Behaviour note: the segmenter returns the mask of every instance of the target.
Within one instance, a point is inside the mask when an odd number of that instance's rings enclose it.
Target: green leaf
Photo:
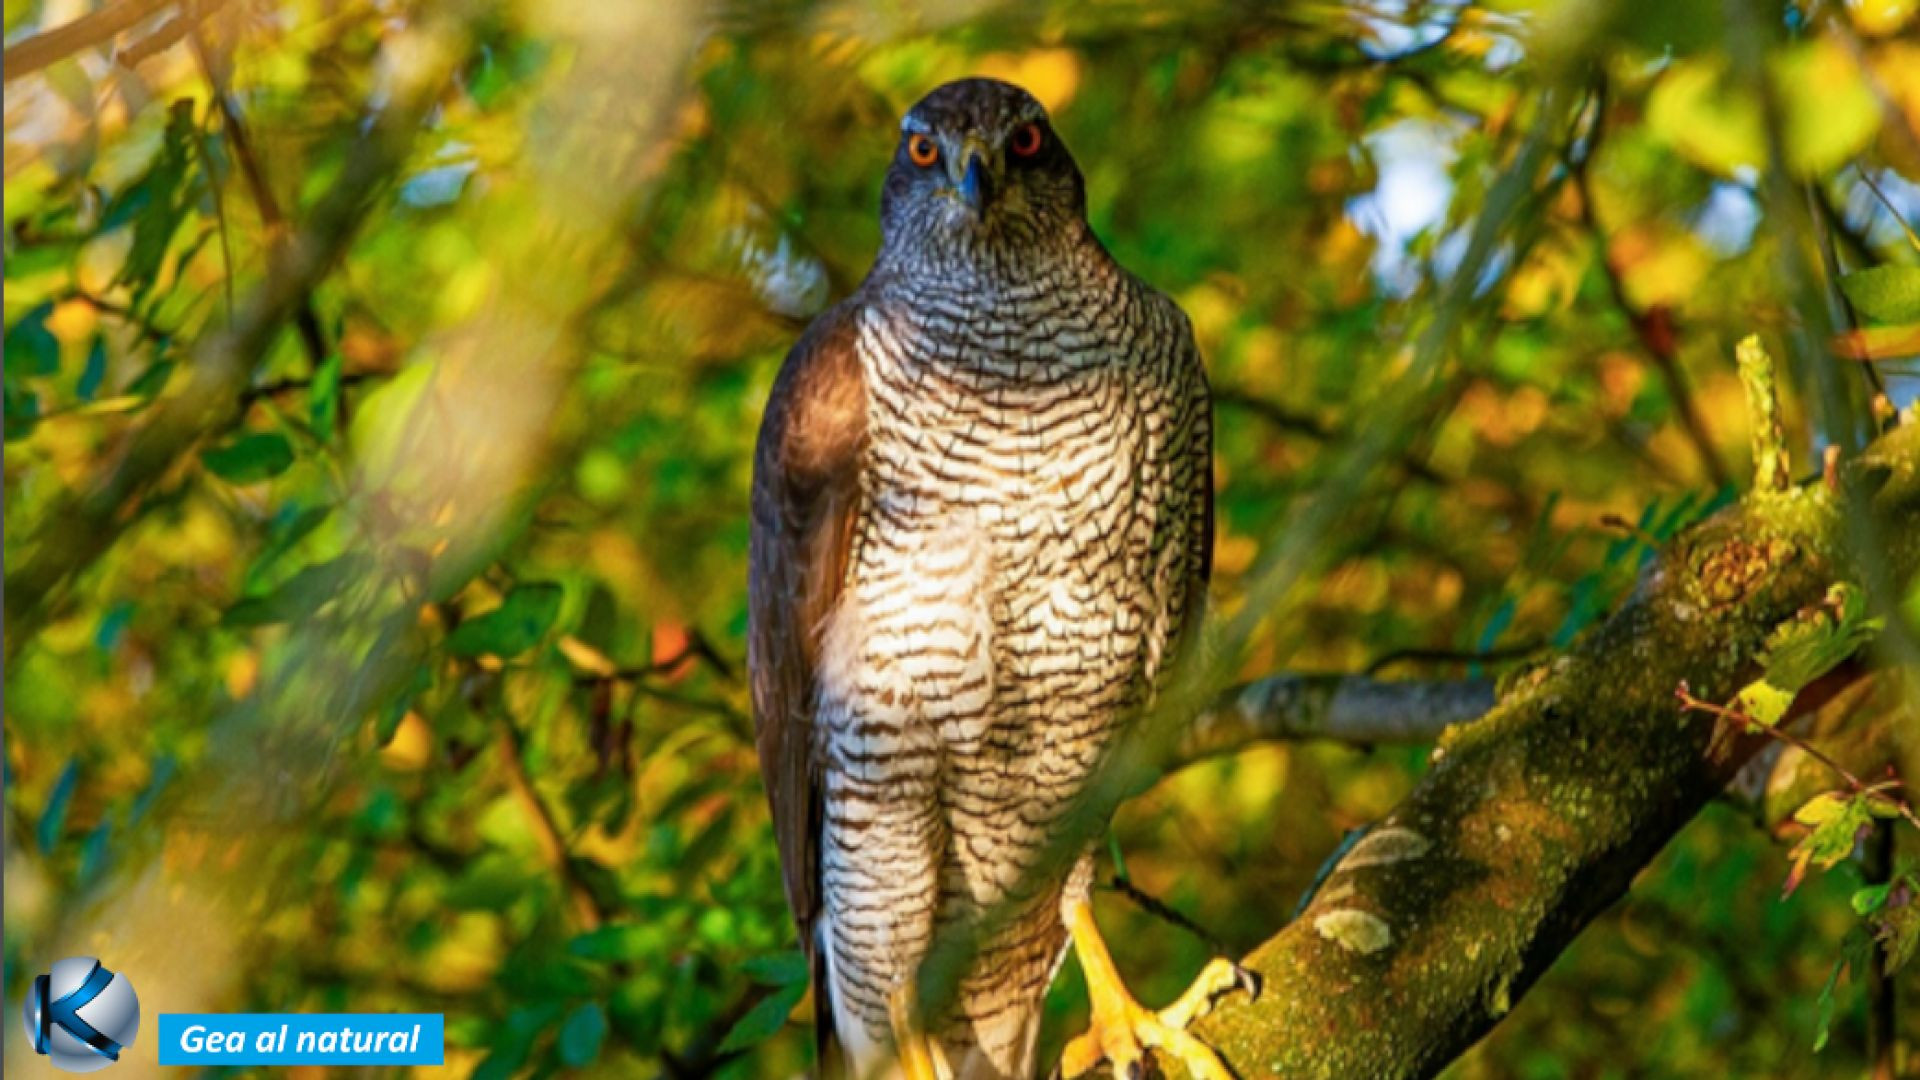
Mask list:
[[[221,621],[231,627],[248,627],[301,620],[311,615],[351,583],[365,576],[371,570],[371,558],[363,553],[352,553],[327,562],[304,568],[270,594],[244,598],[227,610]]]
[[[1840,286],[1852,306],[1862,314],[1877,322],[1895,324],[1920,321],[1920,266],[1881,266],[1849,273],[1840,278]]]
[[[790,1014],[805,994],[807,985],[805,981],[782,986],[759,1002],[734,1025],[722,1042],[719,1052],[725,1054],[746,1050],[770,1038],[784,1026]]]
[[[1844,958],[1836,963],[1817,998],[1816,1028],[1813,1049],[1815,1053],[1821,1052],[1829,1040],[1831,1024],[1836,1008],[1835,993],[1839,980],[1847,965]]]
[[[505,658],[518,655],[538,643],[557,618],[564,593],[559,585],[549,582],[514,586],[500,606],[484,614],[462,622],[448,639],[447,648],[456,656],[468,657],[489,654]]]
[[[323,523],[333,511],[329,505],[305,506],[290,502],[280,506],[268,527],[266,541],[248,568],[243,591],[257,594],[266,581],[270,580],[277,565],[295,546]]]
[[[132,220],[135,235],[115,282],[132,285],[136,298],[145,294],[157,278],[172,238],[184,218],[190,203],[180,195],[192,158],[192,144],[197,132],[193,119],[193,102],[183,98],[172,105],[161,149],[146,174],[112,199],[102,217],[102,231],[110,231]]]
[[[490,852],[471,862],[456,880],[447,886],[442,896],[442,901],[450,910],[495,911],[503,909],[538,885],[534,872],[520,860],[503,852]]]
[[[134,224],[133,240],[116,282],[131,285],[137,298],[151,288],[160,271],[173,236],[186,215],[191,203],[182,193],[193,156],[192,145],[197,136],[192,99],[182,98],[172,104],[161,150],[146,175],[114,200],[104,216],[103,229],[112,229],[130,217]]]
[[[157,396],[165,387],[175,367],[174,360],[163,360],[154,363],[147,368],[127,386],[125,393],[132,396],[151,398]]]
[[[1885,903],[1892,886],[1891,881],[1877,885],[1865,887],[1855,891],[1851,898],[1851,905],[1855,913],[1862,916],[1868,915],[1880,909]]]
[[[212,472],[231,483],[240,484],[254,483],[280,474],[290,467],[294,459],[292,447],[284,436],[271,432],[248,433],[222,446],[205,449],[201,455],[203,464]]]
[[[26,436],[32,433],[39,421],[40,411],[38,396],[30,390],[16,385],[10,378],[4,384],[4,438],[9,442]]]
[[[1844,582],[1833,585],[1822,603],[1806,609],[1774,629],[1766,642],[1765,681],[1785,691],[1798,692],[1852,656],[1882,628],[1882,620],[1868,617],[1865,593],[1856,586]]]
[[[1914,903],[1912,882],[1908,880],[1894,892],[1895,900],[1889,903],[1873,921],[1873,935],[1884,951],[1886,969],[1889,975],[1899,972],[1911,959],[1920,943],[1920,906]]]
[[[606,1014],[598,1003],[586,1003],[573,1010],[562,1025],[557,1040],[558,1057],[563,1064],[576,1068],[586,1067],[598,1058],[608,1027]]]
[[[655,923],[607,925],[576,936],[566,946],[570,954],[589,960],[610,961],[630,961],[651,956],[665,949],[672,937],[668,928]]]
[[[105,377],[108,360],[105,338],[97,334],[93,337],[88,353],[85,365],[79,378],[76,383],[76,396],[83,401],[91,401],[96,397],[101,384]]]
[[[765,954],[748,959],[742,966],[743,971],[756,982],[769,986],[786,986],[798,982],[805,982],[809,976],[808,965],[804,954],[798,950],[790,950],[777,953]]]
[[[4,365],[9,377],[19,374],[46,375],[58,371],[61,354],[61,343],[44,325],[54,306],[47,301],[31,309],[6,330],[4,345]]]

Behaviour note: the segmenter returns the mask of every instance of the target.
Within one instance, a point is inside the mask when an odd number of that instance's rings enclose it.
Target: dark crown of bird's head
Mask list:
[[[947,266],[976,259],[1005,265],[1007,259],[1044,255],[1080,243],[1086,235],[1084,185],[1080,172],[1039,101],[1022,88],[996,79],[970,78],[944,84],[926,95],[905,114],[882,194],[883,262],[910,268],[916,264]]]

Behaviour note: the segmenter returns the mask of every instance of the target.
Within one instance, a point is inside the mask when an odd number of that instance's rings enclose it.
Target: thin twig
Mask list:
[[[1116,872],[1105,884],[1108,888],[1124,897],[1147,914],[1188,932],[1205,944],[1215,955],[1230,956],[1236,955],[1226,943],[1187,915],[1137,886],[1128,875]]]
[[[171,48],[185,38],[194,26],[207,18],[224,5],[225,0],[185,0],[180,10],[145,37],[137,40],[115,53],[113,61],[125,67],[133,68],[148,59]]]
[[[1294,411],[1247,392],[1228,388],[1216,388],[1213,394],[1214,404],[1244,410],[1281,430],[1301,435],[1323,444],[1344,439],[1344,433],[1328,427],[1312,416]],[[1436,486],[1447,486],[1453,481],[1411,453],[1404,453],[1398,459],[1399,466],[1411,477]]]
[[[291,238],[287,218],[274,195],[255,152],[240,110],[198,24],[189,25],[187,35],[222,118],[222,129],[240,167],[267,234],[269,249],[277,258],[282,255]],[[312,367],[317,370],[325,363],[330,351],[315,311],[312,297],[309,292],[299,298],[292,318]]]
[[[1717,487],[1729,486],[1732,479],[1714,444],[1709,427],[1689,389],[1679,363],[1675,329],[1670,311],[1661,305],[1644,310],[1635,306],[1626,289],[1624,280],[1612,260],[1605,231],[1596,213],[1589,165],[1605,133],[1607,99],[1605,79],[1601,79],[1594,90],[1594,116],[1584,152],[1569,158],[1567,164],[1578,191],[1581,220],[1594,240],[1597,258],[1615,305],[1626,318],[1641,347],[1653,361],[1674,404],[1681,426]]]
[[[1549,647],[1546,642],[1535,642],[1527,644],[1486,650],[1463,650],[1413,647],[1390,650],[1376,658],[1362,670],[1369,678],[1395,663],[1410,662],[1483,664],[1522,659],[1538,654]]]
[[[270,382],[247,388],[240,397],[243,404],[251,404],[257,401],[278,397],[285,394],[311,388],[313,380],[309,378],[291,378]],[[342,387],[354,386],[377,377],[382,377],[385,373],[370,372],[344,373],[338,381]]]
[[[1636,523],[1618,514],[1605,512],[1599,519],[1599,524],[1604,527],[1618,530],[1650,548],[1658,548],[1662,543],[1659,537],[1653,535]]]
[[[584,929],[592,930],[603,924],[605,917],[592,893],[574,871],[568,845],[560,830],[556,816],[536,790],[525,767],[521,734],[510,720],[502,719],[501,726],[500,758],[509,788],[526,810],[544,859],[552,871],[560,877],[578,921]]]
[[[1842,326],[1851,331],[1860,330],[1860,321],[1852,303],[1839,287],[1841,272],[1836,241],[1823,210],[1824,203],[1815,184],[1808,180],[1804,184],[1809,210],[1808,217],[1820,255],[1830,319],[1837,328]],[[1871,364],[1861,364],[1859,368],[1868,382],[1872,395],[1885,394],[1885,385],[1876,367]]]
[[[686,644],[672,656],[648,664],[600,671],[588,671],[576,676],[574,680],[576,686],[587,686],[611,682],[634,682],[679,671],[689,660],[700,660],[726,681],[735,681],[737,677],[734,666],[698,629],[689,632]]]
[[[176,332],[154,324],[136,310],[92,293],[76,286],[68,294],[69,298],[82,302],[102,314],[109,315],[131,326],[141,337],[158,344],[171,340]]]
[[[1782,725],[1762,723],[1743,709],[1716,704],[1693,696],[1684,683],[1676,689],[1676,696],[1684,709],[1704,712],[1726,723],[1739,725],[1750,732],[1756,731],[1799,750],[1840,777],[1854,795],[1880,802],[1894,811],[1919,831],[1920,817],[1904,796],[1902,785],[1896,777],[1870,784],[1832,757]]]
[[[1902,230],[1910,243],[1916,250],[1920,252],[1920,236],[1906,220],[1901,212],[1879,186],[1868,170],[1856,162],[1855,169],[1865,184]]]

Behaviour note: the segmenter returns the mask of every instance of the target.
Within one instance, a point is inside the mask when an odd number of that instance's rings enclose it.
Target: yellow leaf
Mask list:
[[[1774,57],[1769,67],[1785,109],[1785,150],[1789,166],[1799,175],[1829,171],[1842,166],[1867,147],[1879,131],[1881,116],[1879,106],[1852,57],[1836,40],[1825,38],[1793,47]]]
[[[1005,80],[1025,88],[1051,113],[1056,113],[1072,99],[1080,84],[1080,63],[1075,53],[1065,48],[1037,49],[1021,54],[999,53],[982,57],[975,68],[982,75]]]
[[[433,740],[431,727],[417,712],[409,711],[401,720],[392,737],[379,754],[382,764],[395,771],[412,772],[425,768],[432,758]]]
[[[1740,167],[1758,167],[1765,157],[1764,129],[1760,110],[1753,96],[1736,91],[1724,57],[1713,56],[1675,61],[1654,87],[1649,97],[1647,119],[1650,129],[1683,156],[1701,167],[1725,173]]]
[[[1782,689],[1763,679],[1753,682],[1740,692],[1737,699],[1739,705],[1750,717],[1763,726],[1774,726],[1785,716],[1796,696],[1794,692]]]
[[[1852,22],[1861,33],[1870,36],[1884,36],[1892,34],[1908,22],[1920,7],[1920,0],[1847,0],[1847,8]]]
[[[1677,225],[1664,222],[1650,222],[1620,231],[1610,240],[1608,258],[1620,274],[1625,291],[1636,308],[1644,311],[1659,306],[1675,307],[1683,304],[1693,295],[1711,267],[1711,259],[1701,242],[1689,231]]]
[[[1816,828],[1840,815],[1845,809],[1847,804],[1846,800],[1832,793],[1824,793],[1815,797],[1794,812],[1794,821],[1811,828]]]
[[[1828,171],[1848,162],[1872,141],[1881,124],[1878,104],[1848,52],[1835,41],[1824,39],[1788,47],[1769,58],[1769,75],[1779,91],[1784,113],[1783,149],[1790,170],[1799,175]],[[1723,55],[1676,61],[1656,84],[1649,98],[1647,117],[1650,128],[1680,154],[1704,168],[1727,174],[1739,168],[1764,166],[1769,155],[1760,105],[1750,86],[1744,85]]]

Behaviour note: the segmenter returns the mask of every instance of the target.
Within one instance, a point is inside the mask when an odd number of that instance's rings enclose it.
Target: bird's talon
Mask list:
[[[1261,975],[1256,971],[1238,963],[1233,963],[1236,984],[1247,993],[1249,1002],[1257,1002],[1264,988],[1264,981]]]
[[[1180,1059],[1196,1080],[1231,1080],[1232,1076],[1213,1050],[1185,1028],[1208,1010],[1217,996],[1245,986],[1251,972],[1221,957],[1209,962],[1185,993],[1158,1013],[1141,1007],[1123,985],[1083,901],[1066,905],[1065,917],[1087,979],[1093,1014],[1090,1030],[1068,1043],[1061,1065],[1068,1078],[1088,1071],[1103,1060],[1111,1062],[1114,1076],[1123,1080],[1145,1080],[1150,1071],[1148,1049]]]

